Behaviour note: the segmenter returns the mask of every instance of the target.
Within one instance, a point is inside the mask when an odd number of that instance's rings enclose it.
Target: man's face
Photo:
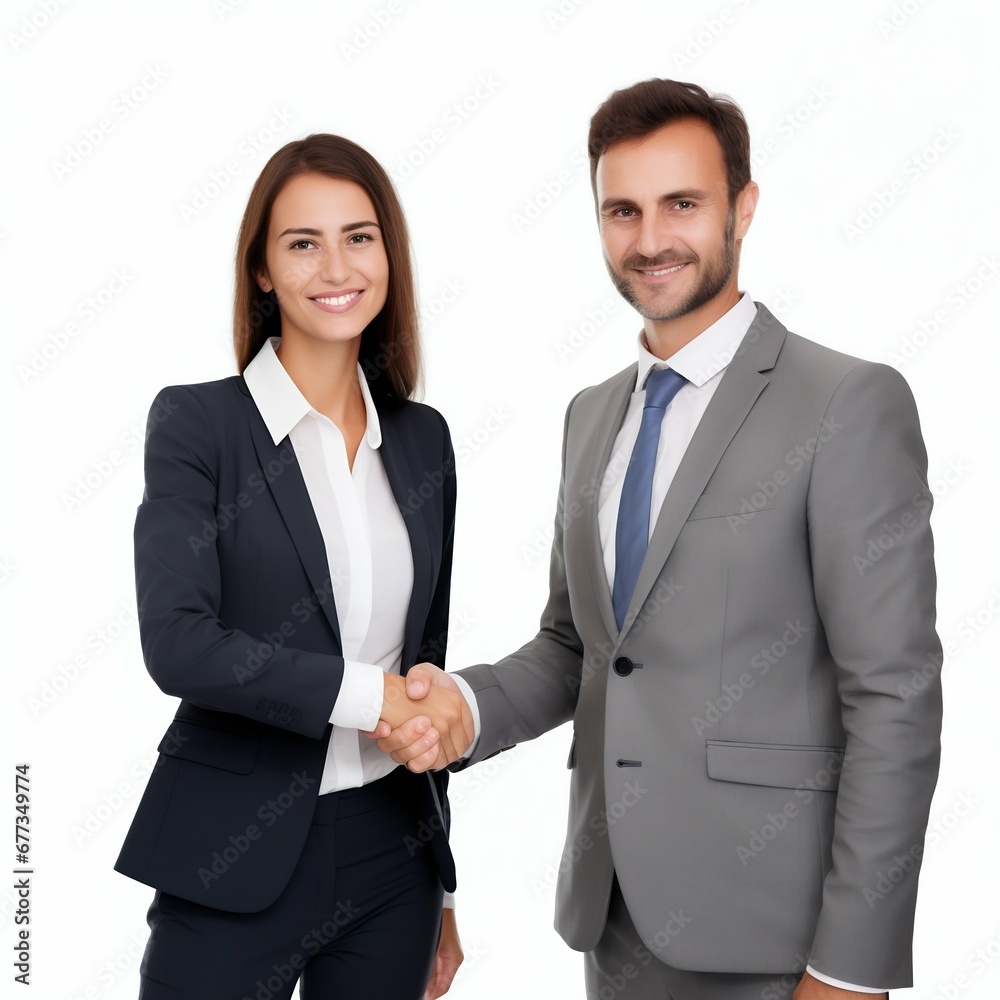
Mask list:
[[[730,210],[727,179],[721,146],[710,128],[697,119],[682,119],[639,139],[622,140],[611,145],[599,159],[596,176],[597,201],[605,263],[618,292],[646,319],[666,322],[691,312],[720,295],[734,276],[737,219],[741,237],[749,224],[737,200],[737,211]]]

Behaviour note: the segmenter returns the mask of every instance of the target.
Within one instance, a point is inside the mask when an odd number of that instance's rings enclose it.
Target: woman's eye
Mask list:
[[[305,245],[313,245],[313,241],[306,239],[302,239],[294,242],[290,245],[290,249],[297,249]]]
[[[365,233],[356,233],[351,236],[349,241],[355,245],[359,245],[372,240],[371,234]]]

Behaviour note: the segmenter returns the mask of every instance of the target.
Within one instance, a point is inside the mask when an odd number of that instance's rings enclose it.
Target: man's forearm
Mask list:
[[[467,754],[467,764],[476,763],[506,748],[533,739],[572,718],[576,705],[582,661],[582,652],[542,629],[536,637],[516,652],[493,664],[477,664],[453,673],[454,677],[467,683],[475,695],[480,721],[476,744]]]

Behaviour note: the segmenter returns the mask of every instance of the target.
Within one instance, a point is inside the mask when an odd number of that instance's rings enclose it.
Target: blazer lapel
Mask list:
[[[772,368],[787,331],[762,304],[757,303],[757,313],[711,400],[683,457],[658,514],[629,608],[620,634],[625,635],[637,617],[668,557],[683,525],[727,448],[769,379],[761,373]]]
[[[586,550],[588,562],[587,571],[592,581],[599,610],[609,636],[617,637],[618,630],[605,568],[598,518],[601,482],[607,469],[614,442],[618,434],[634,388],[638,364],[633,364],[611,380],[606,389],[607,397],[605,402],[589,408],[585,419],[590,422],[582,427],[583,442],[580,447],[586,464],[583,469],[582,483],[587,487],[584,491],[589,508],[586,520]]]
[[[314,593],[329,598],[319,602],[336,638],[336,652],[342,655],[342,641],[324,540],[293,448],[287,436],[276,446],[241,375],[236,381],[245,402],[247,418],[261,471],[264,475]],[[270,469],[277,470],[274,474],[269,474]]]
[[[415,661],[422,637],[422,624],[426,618],[440,566],[433,553],[440,552],[440,536],[432,546],[424,504],[415,509],[407,504],[415,483],[423,483],[427,469],[418,461],[422,453],[417,442],[410,442],[409,448],[401,436],[400,415],[393,411],[379,410],[379,417],[382,440],[379,450],[384,468],[409,536],[413,565],[413,585],[404,628],[404,641],[401,656],[401,671],[404,675]]]
[[[329,596],[320,604],[336,638],[336,651],[342,654],[342,641],[324,542],[294,450],[287,438],[276,446],[241,376],[237,381],[247,408],[247,417],[261,470],[281,469],[277,475],[265,477],[314,592]],[[414,662],[422,635],[421,626],[430,604],[437,572],[426,519],[421,508],[414,510],[407,507],[407,494],[422,473],[412,465],[422,452],[415,441],[408,449],[400,436],[401,430],[396,412],[379,409],[379,417],[382,442],[379,451],[393,494],[403,516],[412,552],[414,579],[405,625],[402,655],[403,673]]]

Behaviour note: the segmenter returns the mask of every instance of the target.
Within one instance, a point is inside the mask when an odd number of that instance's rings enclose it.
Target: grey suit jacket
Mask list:
[[[467,766],[572,719],[570,814],[557,891],[556,928],[571,948],[592,950],[602,934],[614,871],[636,928],[651,952],[677,968],[708,971],[785,972],[811,966],[843,981],[894,988],[910,985],[912,927],[924,832],[939,764],[941,646],[935,631],[935,580],[925,453],[912,394],[895,369],[841,354],[791,333],[759,302],[756,316],[704,414],[663,502],[623,628],[616,627],[596,523],[599,486],[635,380],[636,365],[577,395],[567,409],[547,604],[536,637],[504,660],[459,671],[475,690],[481,715],[481,737]]]

